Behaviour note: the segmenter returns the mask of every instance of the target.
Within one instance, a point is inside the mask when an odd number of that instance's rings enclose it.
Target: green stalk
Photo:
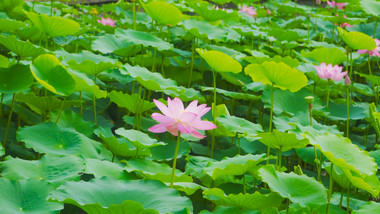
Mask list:
[[[192,50],[191,60],[191,64],[189,78],[187,86],[189,88],[191,83],[193,70],[194,66],[195,50],[195,38],[194,36]]]
[[[273,111],[274,99],[274,85],[272,82],[271,89],[271,104],[270,115],[269,130],[271,132],[273,131],[272,128]],[[267,157],[269,157],[270,153],[270,148],[268,145],[267,153]],[[269,163],[269,159],[267,159],[266,162],[267,166]]]
[[[94,123],[97,124],[97,119],[96,104],[96,99],[95,95],[93,95],[93,99],[91,100],[93,100],[93,104],[94,118]],[[95,79],[94,82],[96,86],[96,80],[97,78],[95,74]]]
[[[79,94],[80,98],[79,96],[80,100],[80,114],[82,117],[83,113],[83,106],[82,99],[83,101],[82,95],[82,91],[78,92],[81,94]]]
[[[175,152],[173,159],[172,171],[171,180],[170,187],[173,188],[174,179],[175,175],[176,164],[177,162],[177,158],[180,146],[180,138],[181,134],[182,133],[178,132],[177,141],[176,145]]]
[[[238,135],[238,152],[239,156],[241,152],[240,142],[240,138]]]
[[[246,177],[244,173],[243,178],[243,194],[246,194]]]
[[[50,16],[54,15],[53,14],[53,0],[50,0],[51,7]]]
[[[374,29],[373,38],[375,38],[376,32],[377,27],[379,19],[377,17],[376,19],[375,28]]]
[[[59,120],[63,110],[65,101],[67,97],[65,96],[60,107],[59,113],[55,122],[57,124]]]
[[[313,126],[312,119],[312,108],[309,108],[309,112],[310,122],[310,126]]]
[[[213,117],[213,123],[216,124],[216,72],[217,71],[213,70],[213,83],[214,89],[213,93],[214,91],[213,98],[213,107],[212,111]],[[213,129],[212,139],[211,150],[210,157],[213,158],[213,154],[215,145],[215,129]]]
[[[278,169],[281,173],[282,161],[282,149],[280,146],[278,157],[278,161],[279,159],[278,164]]]
[[[350,211],[350,190],[351,184],[350,182],[348,188],[347,192],[347,196],[346,200],[347,202],[346,213],[349,214],[350,213],[349,209]]]
[[[290,199],[287,199],[286,213],[287,214],[289,213]]]
[[[331,198],[333,191],[333,163],[331,163],[330,176],[329,190],[328,201],[327,207],[326,210],[326,214],[330,213],[329,212]]]
[[[376,107],[378,104],[378,94],[376,92],[376,86],[373,82],[372,85],[374,93]],[[372,77],[372,71],[371,67],[370,58],[369,54],[367,54],[368,58],[368,65],[369,73]]]
[[[327,95],[326,106],[328,109],[329,104],[329,100],[330,86],[330,79],[328,79],[328,90]]]
[[[136,30],[136,4],[135,0],[132,0],[133,14],[133,29]]]
[[[350,63],[351,61],[350,66],[350,75],[349,76],[352,81],[352,74],[353,70],[352,72],[353,68],[353,64],[352,51],[350,51]]]
[[[7,139],[8,133],[10,128],[11,120],[14,108],[15,102],[15,93],[13,93],[12,101],[10,110],[8,118],[7,125],[4,136],[3,143],[2,145],[5,150],[5,147]]]
[[[346,100],[347,108],[347,114],[346,129],[346,137],[349,138],[349,107],[350,103],[349,92],[349,86],[347,86]]]

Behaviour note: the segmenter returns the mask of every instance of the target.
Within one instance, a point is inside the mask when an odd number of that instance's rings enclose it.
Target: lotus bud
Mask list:
[[[307,96],[304,98],[306,103],[308,104],[308,108],[311,109],[312,109],[314,100],[314,97],[312,96]]]
[[[350,86],[351,85],[351,81],[348,75],[346,75],[345,78],[345,84],[346,86]]]
[[[298,165],[296,166],[294,166],[294,173],[298,175],[303,175],[303,173],[302,168]]]

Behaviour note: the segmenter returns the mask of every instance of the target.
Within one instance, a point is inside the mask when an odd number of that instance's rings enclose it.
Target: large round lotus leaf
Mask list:
[[[138,52],[142,50],[142,49],[141,45],[137,45],[134,43],[126,40],[122,40],[116,37],[115,35],[111,34],[106,34],[106,35],[98,37],[97,38],[92,44],[92,50],[96,50],[99,51],[104,54],[113,53],[114,53],[120,56],[126,57],[135,56]]]
[[[165,143],[167,143],[167,145],[159,146],[151,148],[150,149],[152,156],[151,158],[154,160],[161,161],[168,161],[173,159],[173,156],[175,152],[176,144],[176,140],[169,139],[165,139]],[[179,152],[178,153],[177,158],[181,158],[183,156],[188,156],[192,149],[190,145],[186,140],[182,140],[180,144]]]
[[[25,26],[26,24],[22,22],[17,21],[8,19],[0,19],[0,32],[6,33],[9,32],[13,32],[15,30]]]
[[[44,14],[39,14],[32,12],[27,12],[26,14],[33,24],[36,27],[43,33],[47,34],[51,37],[56,37],[63,36],[72,35],[79,31],[80,25],[76,22],[70,19],[54,16],[51,17]]]
[[[6,57],[2,55],[0,55],[0,68],[8,68],[9,66],[9,59]]]
[[[354,210],[353,209],[352,214],[368,214],[373,213],[373,214],[377,213],[380,209],[380,203],[378,203],[371,201],[366,204],[362,206],[361,206],[359,210]]]
[[[110,101],[116,103],[119,107],[126,108],[130,111],[135,114],[137,112],[143,112],[151,109],[156,106],[155,105],[154,103],[146,101],[147,100],[141,100],[139,104],[138,99],[139,101],[140,97],[139,95],[135,93],[131,95],[127,94],[125,94],[122,92],[113,91],[108,94],[108,96],[110,99]]]
[[[219,26],[214,26],[209,23],[209,22],[202,20],[204,21],[198,21],[195,19],[187,19],[183,21],[183,25],[188,32],[197,37],[200,37],[207,38],[215,40],[225,40],[227,36],[227,33]]]
[[[224,19],[230,16],[230,15],[228,12],[220,10],[212,9],[207,6],[211,5],[207,2],[203,1],[198,4],[196,3],[190,5],[194,10],[197,13],[201,16],[206,20],[210,22],[214,22],[219,20]]]
[[[39,180],[43,180],[56,185],[62,184],[66,181],[71,180],[80,180],[80,173],[84,171],[85,165],[83,160],[76,156],[63,156],[45,155],[39,160],[35,160],[31,161],[15,158],[8,156],[5,161],[1,163],[2,175],[3,177],[14,180],[28,179],[31,178]]]
[[[180,10],[175,6],[166,2],[162,1],[151,1],[150,3],[146,4],[145,4],[140,0],[140,2],[145,10],[153,20],[157,21],[159,24],[175,26],[176,25],[181,21],[183,16]]]
[[[93,80],[90,79],[86,74],[79,72],[78,72],[71,70],[71,72],[73,75],[75,82],[75,91],[83,91],[88,92],[92,94],[98,99],[107,97],[107,91],[100,90],[99,86],[96,85]]]
[[[234,59],[228,55],[224,53],[219,51],[215,51],[211,50],[212,51],[206,51],[202,49],[197,48],[196,50],[199,54],[207,63],[211,68],[217,72],[225,72],[238,73],[242,71],[242,67],[239,62]]]
[[[245,135],[249,135],[254,136],[258,133],[263,131],[263,130],[260,124],[255,124],[243,118],[241,118],[233,116],[226,115],[222,115],[216,119],[219,123],[221,125],[228,129],[230,131],[237,133],[242,133]]]
[[[115,32],[115,36],[121,40],[124,40],[128,42],[133,42],[134,44],[138,44],[143,46],[146,47],[153,47],[160,51],[174,49],[173,45],[158,38],[146,32],[139,31],[135,31],[131,29],[124,30],[120,28],[117,28]]]
[[[126,173],[121,165],[121,164],[116,163],[105,160],[93,159],[86,159],[86,168],[85,173],[89,174],[93,174],[95,178],[100,178],[105,176],[110,177],[112,177],[116,179],[127,179],[127,177]]]
[[[336,182],[340,186],[345,189],[347,189],[350,187],[351,183],[349,179],[348,179],[346,175],[339,167],[335,166],[333,166],[333,171],[332,171],[334,182]],[[331,163],[329,163],[323,162],[324,168],[329,175],[330,177],[331,171]],[[307,148],[311,148],[313,147],[309,147]]]
[[[14,93],[22,91],[28,89],[32,84],[34,79],[32,74],[31,74],[29,66],[24,65],[20,64],[16,64],[9,68],[0,68],[0,92],[3,93]]]
[[[76,130],[78,132],[83,134],[88,137],[92,137],[94,129],[96,125],[93,122],[84,120],[83,117],[76,113],[71,110],[66,110],[61,112],[60,118],[58,121],[57,125],[61,128],[72,128]],[[56,121],[57,117],[59,113],[57,112],[52,115],[52,121]]]
[[[67,51],[59,50],[61,51],[56,51],[56,53],[57,57],[61,56],[63,57],[65,62],[73,69],[84,73],[92,75],[96,75],[104,71],[115,67],[118,60],[107,57],[99,55],[94,54],[91,52],[87,51],[83,51],[80,53],[75,54],[69,53],[65,52]]]
[[[0,146],[0,156],[3,156],[5,153],[4,148],[1,144]]]
[[[115,133],[124,137],[129,140],[132,144],[138,148],[148,148],[162,145],[166,145],[165,144],[164,142],[160,142],[157,140],[152,138],[148,135],[140,131],[134,130],[125,130],[124,128],[120,128],[116,130]]]
[[[75,81],[73,77],[54,55],[47,54],[39,55],[30,66],[33,75],[38,82],[51,92],[62,95],[70,95],[74,91],[75,87]]]
[[[50,193],[55,189],[54,186],[49,184],[45,181],[41,181],[33,179],[25,180],[14,181],[4,178],[0,178],[0,189],[2,190],[2,194],[0,196],[0,204],[2,213],[35,214],[51,214],[56,213],[63,208],[63,204],[54,202],[48,202],[46,199]]]
[[[148,179],[158,180],[165,183],[169,183],[171,180],[172,167],[164,163],[157,163],[149,160],[143,159],[138,159],[134,158],[136,159],[131,159],[125,162],[127,163],[127,164],[125,168],[128,172],[136,172],[144,177]],[[193,182],[193,180],[191,176],[185,174],[179,170],[176,169],[175,174],[174,182]]]
[[[192,88],[186,88],[182,86],[178,86],[174,85],[172,86],[166,87],[165,89],[157,90],[157,92],[162,92],[171,97],[176,97],[180,98],[183,102],[194,101],[192,100],[197,100],[201,103],[206,102],[205,97],[203,97],[201,93],[199,91]],[[167,80],[171,80],[169,79],[164,79]]]
[[[331,120],[342,120],[346,121],[347,119],[347,109],[346,104],[338,104],[331,102],[329,106],[329,111],[327,117]],[[349,119],[354,120],[359,120],[364,119],[368,117],[368,104],[364,103],[356,103],[354,104],[349,106]]]
[[[215,180],[221,176],[234,175],[242,175],[248,172],[249,173],[254,174],[257,169],[259,164],[267,159],[264,154],[256,155],[246,154],[248,155],[240,156],[240,155],[230,158],[226,157],[220,161],[212,161],[208,163],[206,167],[202,168],[204,172]]]
[[[372,50],[376,48],[376,44],[375,40],[371,37],[363,33],[354,31],[355,32],[348,32],[342,29],[343,28],[338,28],[338,29],[340,32],[340,36],[345,43],[350,47],[355,50],[362,49]]]
[[[33,45],[31,42],[27,41],[22,41],[18,39],[14,36],[6,36],[0,35],[0,44],[4,45],[6,48],[13,52],[18,56],[21,57],[33,57],[45,53],[45,51],[43,48]]]
[[[282,62],[278,63],[272,61],[270,62],[265,62],[261,65],[257,64],[252,64],[248,65],[245,69],[245,73],[251,76],[252,80],[256,82],[261,82],[265,85],[273,85],[283,90],[289,89],[291,92],[295,92],[307,85],[308,81],[306,77],[303,73],[299,71],[295,68],[291,68],[291,67]]]
[[[120,70],[122,74],[128,74],[130,75],[146,88],[153,91],[158,90],[163,90],[170,87],[174,87],[178,85],[176,83],[175,81],[171,79],[167,79],[163,78],[161,74],[156,72],[156,73],[151,72],[145,68],[144,67],[136,66],[131,66],[127,64]]]
[[[260,96],[248,93],[243,93],[230,91],[218,88],[216,88],[216,92],[223,95],[224,96],[232,98],[236,100],[237,99],[248,100],[252,100],[256,101],[261,99],[261,97]],[[201,87],[202,91],[212,91],[215,89],[212,87],[205,87],[203,86]]]
[[[261,175],[263,181],[267,183],[271,190],[279,193],[282,197],[287,198],[293,203],[297,203],[302,207],[309,207],[313,209],[313,210],[327,203],[327,191],[322,184],[321,184],[314,179],[305,175],[299,175],[292,173],[276,172],[272,165],[268,165],[263,167],[259,169],[260,177]]]
[[[272,58],[268,57],[258,57],[252,56],[244,57],[243,59],[250,63],[259,64],[261,64],[266,61],[282,62],[290,66],[291,67],[298,67],[300,64],[298,60],[289,56],[283,57],[277,55]]]
[[[106,177],[99,179],[93,179],[88,182],[81,181],[79,182],[68,182],[64,184],[51,194],[50,198],[53,200],[75,205],[79,207],[89,214],[101,213],[118,214],[125,214],[136,213],[147,214],[170,213],[183,213],[192,212],[193,209],[190,200],[185,197],[181,197],[176,190],[169,188],[159,181],[151,180],[117,180]]]
[[[295,148],[303,148],[307,145],[309,144],[308,139],[304,138],[305,139],[298,139],[295,133],[285,133],[275,130],[272,132],[261,133],[257,134],[257,137],[260,137],[259,141],[264,144],[274,149],[281,149],[282,151],[286,151]]]
[[[378,197],[380,192],[380,182],[378,177],[374,174],[370,176],[364,176],[351,170],[345,169],[341,169],[344,173],[353,186],[366,191],[370,193],[374,197]]]
[[[312,51],[308,52],[306,52],[302,51],[301,53],[302,57],[315,59],[316,62],[321,63],[331,64],[334,65],[338,65],[347,60],[347,58],[345,54],[341,49],[337,48],[332,48],[320,47],[322,48],[317,48]]]
[[[373,158],[369,156],[368,152],[362,150],[356,145],[351,143],[350,139],[344,137],[340,135],[326,133],[323,135],[306,135],[309,139],[311,144],[315,146],[335,165],[339,167],[343,170],[345,169],[354,171],[359,174],[364,174],[369,176],[374,174],[377,170],[377,166]]]
[[[239,193],[241,194],[232,194],[226,195],[222,189],[214,188],[206,189],[203,193],[206,199],[213,201],[216,205],[235,206],[239,208],[239,210],[257,210],[262,211],[274,207],[278,208],[281,205],[283,198],[279,195],[277,193],[263,194],[257,191],[252,194],[247,193],[245,194]]]
[[[34,126],[19,128],[17,132],[17,139],[20,141],[25,142],[25,146],[28,148],[33,148],[36,152],[49,154],[60,155],[81,155],[85,157],[94,158],[99,157],[97,150],[100,150],[101,145],[97,142],[92,140],[70,128],[59,128],[56,124],[52,123],[41,123]]]
[[[364,11],[368,14],[379,17],[380,15],[380,2],[371,0],[360,0],[360,5]]]

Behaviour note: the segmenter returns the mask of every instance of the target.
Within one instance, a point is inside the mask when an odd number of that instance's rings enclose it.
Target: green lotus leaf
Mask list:
[[[369,104],[369,116],[370,116],[369,120],[371,124],[374,128],[377,134],[380,134],[380,114],[378,111],[377,113],[376,105],[374,103],[370,103],[372,104]]]
[[[116,66],[117,60],[115,59],[111,59],[111,58],[99,55],[93,53],[88,51],[83,51],[77,54],[68,53],[64,51],[56,51],[57,56],[61,56],[63,57],[65,62],[73,69],[90,75],[96,75],[104,71],[115,67]]]
[[[368,14],[372,15],[376,17],[379,17],[380,15],[380,2],[376,1],[368,0],[360,0],[360,5],[363,10]]]
[[[266,57],[256,57],[252,56],[244,57],[243,59],[250,63],[261,64],[266,61],[282,62],[290,66],[291,67],[298,67],[300,64],[298,60],[289,56],[283,57],[277,55],[272,58]]]
[[[169,96],[173,97],[177,97],[181,99],[182,101],[186,102],[190,101],[197,100],[201,103],[206,102],[205,97],[198,91],[192,88],[186,88],[182,86],[170,86],[166,88],[161,90],[157,90],[157,92],[162,92]]]
[[[158,38],[146,32],[139,31],[135,31],[131,29],[123,30],[119,28],[115,30],[115,36],[121,40],[125,40],[129,42],[132,42],[137,45],[137,44],[141,45],[145,47],[153,47],[160,51],[173,49],[173,45]]]
[[[153,180],[117,180],[106,177],[99,179],[93,179],[88,182],[81,181],[79,182],[67,182],[58,189],[50,194],[50,199],[52,200],[74,205],[79,207],[89,214],[101,213],[120,214],[136,213],[147,214],[170,213],[183,213],[192,212],[192,205],[189,199],[180,196],[177,191],[167,187],[161,182]]]
[[[370,176],[364,176],[355,172],[351,170],[345,169],[341,169],[344,173],[353,186],[366,191],[370,193],[374,197],[378,197],[380,192],[380,182],[378,177],[374,174]]]
[[[46,200],[50,192],[51,192],[55,189],[54,186],[49,184],[45,181],[41,181],[33,179],[13,181],[6,178],[0,178],[0,187],[3,192],[0,197],[0,204],[2,208],[1,212],[6,213],[33,214],[37,213],[42,214],[51,214],[56,213],[63,209],[63,203],[50,202]]]
[[[165,139],[165,143],[167,143],[167,145],[158,146],[156,147],[150,148],[150,150],[152,154],[152,159],[158,161],[168,161],[173,159],[173,155],[175,152],[176,144],[176,140],[169,139]],[[183,156],[188,156],[192,149],[189,143],[185,140],[184,140],[182,141],[181,141],[177,158],[181,158]]]
[[[286,151],[295,148],[303,148],[307,146],[309,144],[308,139],[304,138],[305,139],[298,139],[295,133],[285,133],[275,130],[272,132],[261,133],[257,134],[257,137],[260,137],[259,141],[267,146],[268,146],[274,149],[279,149],[282,151]]]
[[[9,66],[9,59],[6,57],[2,55],[0,55],[0,68],[8,68]]]
[[[52,92],[61,95],[65,95],[69,96],[73,92],[75,88],[75,81],[73,77],[54,55],[47,54],[39,55],[30,66],[33,75],[36,80],[47,89]]]
[[[216,88],[217,93],[224,95],[224,96],[236,99],[249,100],[260,100],[261,97],[253,94],[247,93],[243,93],[230,91],[218,88]],[[201,87],[202,91],[212,91],[215,89],[212,87],[205,87],[203,86]]]
[[[79,31],[80,27],[80,25],[76,22],[70,19],[54,16],[51,17],[44,14],[39,14],[32,12],[27,12],[26,14],[33,24],[36,27],[43,33],[48,35],[51,37],[56,37],[63,36],[72,35]]]
[[[17,21],[9,19],[0,19],[0,32],[6,33],[15,31],[16,30],[25,26],[26,24],[22,22]]]
[[[15,158],[8,156],[1,164],[2,173],[1,173],[3,177],[14,180],[28,179],[31,178],[39,180],[43,180],[53,184],[58,185],[70,180],[74,180],[78,181],[80,178],[80,173],[84,172],[85,165],[82,159],[76,156],[69,156],[71,155],[63,156],[45,155],[39,160],[35,160],[31,161]]]
[[[306,77],[303,73],[299,71],[295,68],[291,68],[291,67],[282,62],[278,63],[271,61],[269,62],[265,62],[260,65],[258,64],[252,64],[248,65],[245,69],[245,73],[251,76],[252,80],[256,82],[261,82],[266,85],[273,85],[283,90],[289,89],[292,92],[300,91],[299,90],[307,85],[308,81]]]
[[[85,172],[88,174],[93,174],[95,178],[100,178],[105,176],[110,177],[117,179],[123,180],[127,178],[126,173],[121,165],[116,163],[105,160],[93,159],[86,159],[86,168]]]
[[[371,201],[366,204],[362,206],[361,206],[359,210],[354,210],[353,209],[352,214],[364,214],[375,213],[379,211],[380,209],[380,203],[376,203],[376,202]]]
[[[304,161],[309,164],[313,165],[316,163],[314,162],[315,158],[314,147],[304,147],[306,148],[296,149],[296,151],[297,155]],[[318,159],[320,159],[321,155],[321,153],[318,149],[317,152]],[[325,157],[324,160],[326,159],[327,160]]]
[[[327,65],[331,63],[333,65],[338,65],[347,60],[347,58],[345,54],[341,49],[337,48],[332,48],[320,47],[322,48],[317,48],[312,51],[308,52],[301,51],[302,58],[303,57],[312,59],[319,63],[326,63]]]
[[[329,106],[328,118],[331,120],[347,120],[347,109],[346,104],[338,104],[331,102]],[[367,115],[368,109],[367,110],[368,104],[362,103],[356,103],[354,104],[349,106],[349,119],[354,120],[360,120],[368,117],[368,113]]]
[[[146,12],[147,13],[148,13],[151,18],[160,24],[165,25],[169,25],[173,26],[177,25],[180,21],[182,21],[183,16],[180,10],[175,6],[166,2],[162,1],[152,1],[147,4],[145,4],[140,0],[140,2]]]
[[[106,35],[98,37],[93,41],[92,46],[92,50],[96,50],[104,54],[112,53],[125,57],[135,56],[138,52],[142,50],[141,46],[127,40],[122,40],[116,37],[115,35],[111,34],[106,34]]]
[[[372,50],[376,48],[376,44],[375,40],[371,37],[363,33],[354,31],[355,32],[348,32],[341,28],[338,28],[340,35],[340,36],[345,43],[350,47],[355,50],[362,49]]]
[[[1,145],[0,146],[0,156],[3,156],[5,153],[4,147]]]
[[[144,112],[153,108],[155,105],[154,103],[143,100],[139,101],[143,103],[139,103],[138,101],[140,97],[139,95],[135,93],[131,95],[122,93],[122,92],[113,91],[108,94],[108,96],[110,99],[110,101],[116,103],[119,107],[126,108],[134,114],[138,112]]]
[[[276,193],[262,194],[256,191],[255,193],[251,194],[247,193],[245,194],[239,193],[241,194],[232,194],[226,195],[222,189],[214,188],[206,189],[203,193],[206,199],[213,201],[216,205],[233,206],[238,207],[240,211],[243,210],[257,210],[261,211],[266,210],[273,207],[280,208],[283,198]]]
[[[372,158],[373,157],[379,168],[380,164],[380,150],[378,149],[379,150],[370,151],[369,154]]]
[[[106,98],[107,96],[107,91],[100,90],[99,86],[96,85],[93,80],[89,79],[84,73],[76,72],[72,70],[70,73],[73,74],[73,77],[75,81],[75,91],[80,91],[88,92],[94,95],[97,99],[102,98]]]
[[[170,183],[171,179],[172,167],[164,163],[159,163],[144,159],[139,159],[135,158],[127,161],[126,160],[127,166],[126,164],[125,170],[129,172],[136,172],[140,174],[145,178],[149,179],[158,180],[165,183]],[[175,173],[174,182],[193,182],[193,180],[191,176],[187,175],[180,171],[181,170],[176,169]]]
[[[247,172],[253,174],[257,171],[259,164],[267,159],[264,154],[256,155],[247,154],[242,156],[239,155],[231,158],[226,157],[220,161],[210,161],[203,169],[204,172],[215,180],[221,176],[234,175],[243,175]]]
[[[321,184],[314,179],[305,175],[298,175],[293,173],[277,172],[272,165],[268,165],[263,167],[259,169],[260,176],[262,177],[263,182],[266,182],[272,191],[279,193],[282,197],[287,198],[293,203],[297,203],[302,207],[310,207],[314,210],[323,205],[327,203],[327,191],[322,184]]]
[[[183,25],[187,31],[191,33],[193,36],[206,38],[214,40],[226,40],[227,36],[227,33],[220,27],[211,25],[209,22],[205,21],[198,21],[195,19],[188,19],[183,21]]]
[[[61,128],[72,128],[76,131],[83,134],[88,137],[92,136],[96,125],[93,122],[84,120],[80,115],[76,113],[71,110],[66,110],[61,112],[60,118],[58,121],[57,125]],[[52,115],[52,121],[56,121],[57,118],[59,113],[57,111],[56,113]]]
[[[310,135],[306,136],[309,138],[311,144],[317,147],[334,165],[339,167],[343,170],[350,170],[358,174],[363,174],[369,176],[374,174],[377,170],[377,166],[373,158],[369,156],[368,152],[362,150],[356,145],[351,143],[350,139],[334,134],[327,133],[323,135]]]
[[[23,3],[24,5],[24,0],[0,0],[0,9],[1,11],[5,11],[9,12],[13,10],[14,8],[18,7],[22,7]]]
[[[198,184],[191,182],[174,182],[173,184],[173,188],[179,191],[183,192],[187,195],[193,195],[197,190],[202,189],[202,186]],[[167,185],[170,185],[170,183],[167,183]]]
[[[219,124],[218,123],[218,128],[220,127],[219,125],[223,126],[229,130],[230,131],[237,133],[242,133],[246,136],[247,135],[254,136],[258,133],[263,131],[263,130],[260,124],[255,124],[243,118],[241,118],[233,116],[226,115],[222,115],[222,116],[216,118],[216,119]]]
[[[3,93],[13,93],[20,92],[29,88],[32,84],[34,79],[32,74],[31,73],[29,66],[24,65],[20,64],[16,64],[9,68],[0,68],[0,92]]]
[[[242,67],[239,62],[234,59],[228,55],[222,52],[218,51],[206,51],[202,49],[197,48],[196,50],[199,54],[207,63],[211,68],[217,72],[225,72],[238,73],[242,71]]]
[[[123,128],[120,128],[115,131],[116,135],[117,134],[124,137],[129,140],[132,144],[138,148],[148,148],[162,145],[166,145],[165,144],[164,142],[159,142],[158,140],[148,137],[150,136],[140,131],[134,130],[127,130]]]
[[[94,158],[100,157],[98,152],[101,148],[101,144],[77,132],[70,128],[59,128],[56,124],[50,123],[40,123],[40,124],[23,128],[19,128],[17,132],[17,139],[20,141],[25,142],[25,146],[28,148],[33,148],[36,152],[49,154],[56,155],[81,155],[85,157]]]
[[[230,14],[225,11],[220,10],[212,9],[208,7],[210,4],[208,2],[202,1],[198,4],[194,4],[190,5],[194,10],[197,13],[209,22],[214,22],[219,20],[224,19],[230,16]]]
[[[350,187],[350,180],[346,175],[343,170],[336,166],[333,166],[332,176],[335,182],[339,184],[342,188],[347,189]],[[329,163],[323,162],[324,168],[329,175],[330,177],[331,171],[331,163]],[[310,146],[309,148],[311,148]]]
[[[373,84],[378,85],[380,84],[380,76],[374,75],[370,75],[359,73],[358,74],[358,75],[365,78],[370,82]]]
[[[243,53],[235,50],[236,49],[229,48],[225,46],[211,45],[207,45],[207,49],[209,49],[222,52],[236,59],[240,59],[247,56]]]
[[[111,151],[113,155],[117,156],[128,157],[135,157],[137,153],[140,156],[151,156],[151,153],[149,149],[138,149],[129,141],[125,138],[124,137],[116,138],[112,133],[110,129],[107,129],[99,127],[93,132],[100,138],[101,138],[107,148],[107,149]]]
[[[4,45],[5,47],[20,57],[32,57],[40,55],[45,53],[45,51],[43,48],[33,45],[31,42],[27,41],[22,41],[18,39],[14,36],[6,36],[0,35],[0,44]]]
[[[174,87],[178,85],[176,83],[174,80],[168,79],[163,78],[161,74],[159,73],[155,73],[151,72],[145,68],[144,67],[136,66],[131,66],[128,64],[121,69],[121,73],[124,74],[128,74],[130,75],[146,88],[153,91],[158,90],[163,90],[170,87]]]

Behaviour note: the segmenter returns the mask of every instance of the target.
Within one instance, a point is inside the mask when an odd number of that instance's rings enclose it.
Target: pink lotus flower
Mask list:
[[[329,2],[331,1],[327,1],[327,4],[332,7],[335,8],[336,7],[341,10],[344,9],[347,3],[337,3],[334,1]]]
[[[267,9],[267,14],[270,15],[271,15],[271,10],[269,9]]]
[[[318,76],[322,79],[331,79],[335,81],[339,81],[343,79],[344,76],[348,73],[347,71],[343,72],[342,71],[342,67],[337,65],[333,66],[331,65],[333,64],[326,65],[326,63],[321,63],[321,65],[319,66],[315,66]]]
[[[116,20],[112,20],[112,19],[108,17],[107,19],[104,19],[104,17],[101,17],[101,20],[97,20],[97,22],[103,25],[108,25],[112,27],[117,27],[115,26]]]
[[[321,4],[321,0],[316,0],[316,4],[320,5]]]
[[[217,5],[215,9],[218,10],[219,10],[219,7]],[[222,11],[225,11],[225,8],[221,8]]]
[[[246,14],[252,17],[257,15],[256,9],[251,6],[247,7],[246,5],[242,5],[244,6],[240,9],[241,12],[248,13]]]
[[[159,101],[154,99],[154,102],[163,114],[157,113],[151,114],[152,118],[160,123],[149,128],[148,130],[155,133],[162,133],[168,131],[175,136],[177,136],[178,132],[185,133],[189,134],[197,138],[202,138],[207,137],[200,133],[197,129],[202,130],[208,130],[217,128],[217,126],[210,122],[201,120],[201,117],[208,112],[211,108],[206,106],[206,104],[198,105],[198,100],[192,101],[185,109],[183,103],[179,98],[175,98],[172,100],[168,97],[168,107]]]
[[[371,56],[375,56],[380,57],[380,40],[376,39],[374,39],[376,43],[376,48],[374,50],[370,50],[362,49],[357,51],[357,53],[362,54],[364,54],[368,52],[369,55]]]
[[[346,86],[350,86],[351,85],[351,81],[348,75],[346,75],[345,78],[345,84]]]
[[[348,27],[353,27],[353,25],[351,25],[348,23],[343,23],[339,25],[341,28]],[[344,18],[347,18],[346,14],[345,16],[344,14]],[[338,16],[338,14],[335,15]],[[335,25],[337,25],[336,22]]]

